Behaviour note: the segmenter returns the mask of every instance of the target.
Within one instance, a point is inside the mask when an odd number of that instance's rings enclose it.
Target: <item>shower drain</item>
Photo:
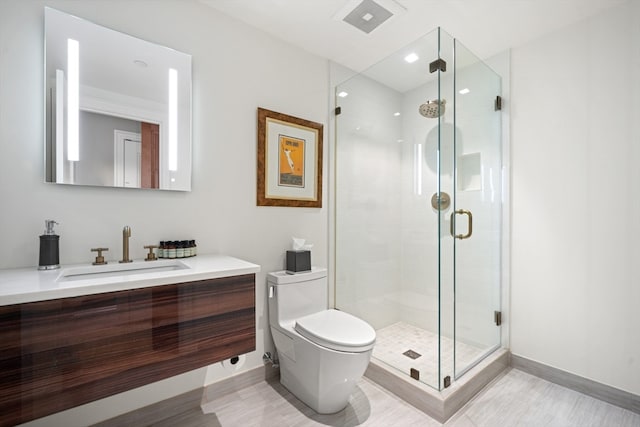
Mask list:
[[[408,350],[403,353],[402,354],[414,360],[420,357],[422,355],[412,350]]]

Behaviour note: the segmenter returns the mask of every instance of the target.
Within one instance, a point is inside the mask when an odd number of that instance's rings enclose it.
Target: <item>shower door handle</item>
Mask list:
[[[459,209],[451,213],[450,222],[450,232],[453,237],[459,239],[466,239],[471,237],[473,230],[473,220],[472,213],[467,210]],[[455,226],[454,215],[461,214],[467,215],[468,219],[468,229],[467,234],[461,234],[455,235]]]

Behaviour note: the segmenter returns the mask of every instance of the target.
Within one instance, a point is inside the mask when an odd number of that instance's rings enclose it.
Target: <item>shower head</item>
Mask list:
[[[429,118],[436,118],[441,116],[445,113],[445,109],[446,99],[439,100],[427,101],[419,107],[419,111],[422,116]]]

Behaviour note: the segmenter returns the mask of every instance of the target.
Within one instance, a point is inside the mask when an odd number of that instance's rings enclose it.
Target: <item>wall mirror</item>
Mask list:
[[[99,186],[141,188],[187,191],[191,190],[191,56],[186,54],[109,29],[80,18],[46,7],[45,15],[45,181],[54,183]]]

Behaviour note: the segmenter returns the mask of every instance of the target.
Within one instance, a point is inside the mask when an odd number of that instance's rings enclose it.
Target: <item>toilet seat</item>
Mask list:
[[[347,313],[333,309],[329,309],[299,318],[296,322],[294,328],[299,334],[319,345],[333,350],[349,352],[362,352],[370,350],[375,342],[376,332],[369,324],[362,320]]]

